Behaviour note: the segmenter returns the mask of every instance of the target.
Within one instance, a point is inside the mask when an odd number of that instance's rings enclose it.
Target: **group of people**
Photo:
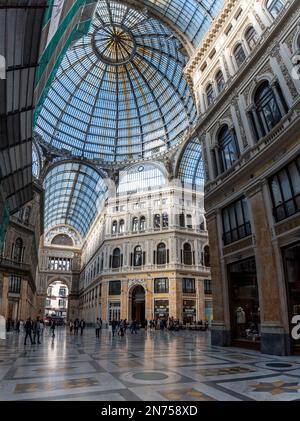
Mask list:
[[[112,334],[114,337],[116,333],[117,334],[121,336],[125,336],[128,326],[130,329],[131,334],[137,334],[138,328],[139,328],[139,324],[137,320],[133,320],[130,324],[128,323],[127,319],[115,320],[114,318],[111,323],[112,329]]]
[[[25,336],[24,341],[24,346],[26,346],[27,341],[28,337],[31,343],[32,344],[41,344],[40,340],[43,334],[44,328],[44,321],[40,319],[39,315],[35,320],[33,320],[29,317],[26,321],[24,325]],[[52,333],[52,337],[54,340],[55,335],[55,331],[56,323],[53,319],[50,323],[50,328]],[[33,339],[32,337],[33,334]]]
[[[80,328],[80,335],[83,335],[83,332],[86,326],[85,320],[83,319],[79,320],[77,317],[74,321],[70,320],[69,325],[69,327],[71,335],[74,331],[74,335],[78,335],[79,330]]]

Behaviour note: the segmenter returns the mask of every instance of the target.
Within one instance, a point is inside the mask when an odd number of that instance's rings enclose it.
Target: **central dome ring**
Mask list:
[[[103,62],[109,65],[119,66],[128,63],[134,56],[136,52],[136,43],[132,32],[127,28],[122,25],[116,24],[107,24],[95,29],[95,30],[92,36],[92,48],[97,57]]]

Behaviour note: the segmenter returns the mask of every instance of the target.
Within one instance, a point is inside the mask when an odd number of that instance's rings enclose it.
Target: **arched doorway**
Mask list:
[[[69,289],[67,285],[64,281],[58,280],[50,283],[47,289],[47,293],[46,297],[44,318],[48,321],[55,318],[58,324],[65,324],[67,321],[68,303]]]
[[[144,322],[145,318],[145,289],[140,285],[137,286],[132,289],[131,306],[131,316],[132,320],[136,320],[142,323]]]

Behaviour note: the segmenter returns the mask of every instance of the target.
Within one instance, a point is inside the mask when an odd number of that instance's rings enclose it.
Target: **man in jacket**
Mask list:
[[[32,335],[32,330],[33,328],[31,318],[29,317],[26,322],[24,326],[25,332],[24,346],[26,346],[27,337],[29,336],[29,338],[31,342],[31,344],[33,344]]]
[[[33,344],[35,344],[36,342],[36,336],[37,338],[37,342],[39,344],[41,343],[40,340],[41,327],[40,318],[38,315],[36,319],[33,323],[33,334],[34,332]]]

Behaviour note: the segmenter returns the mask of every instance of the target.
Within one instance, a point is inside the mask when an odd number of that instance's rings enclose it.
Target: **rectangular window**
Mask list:
[[[195,285],[195,279],[193,278],[183,278],[182,281],[183,293],[194,293],[196,292]]]
[[[66,295],[66,288],[60,287],[59,291],[59,295],[65,297]]]
[[[300,211],[300,156],[272,177],[270,178],[269,183],[272,197],[273,207],[273,214],[276,222],[278,222],[289,217]]]
[[[20,294],[21,284],[21,277],[16,276],[12,275],[10,275],[9,278],[9,293]]]
[[[121,281],[110,281],[109,284],[109,295],[120,295],[121,293]]]
[[[223,239],[224,245],[226,245],[243,238],[251,235],[251,226],[249,218],[248,207],[247,201],[245,197],[242,198],[231,204],[222,210],[223,232]]]
[[[46,300],[46,307],[51,307],[51,300],[47,299]]]
[[[154,293],[168,293],[169,291],[169,282],[168,278],[157,278],[155,279],[154,280]]]
[[[207,294],[212,294],[211,281],[212,280],[206,279],[204,281],[204,293]]]

